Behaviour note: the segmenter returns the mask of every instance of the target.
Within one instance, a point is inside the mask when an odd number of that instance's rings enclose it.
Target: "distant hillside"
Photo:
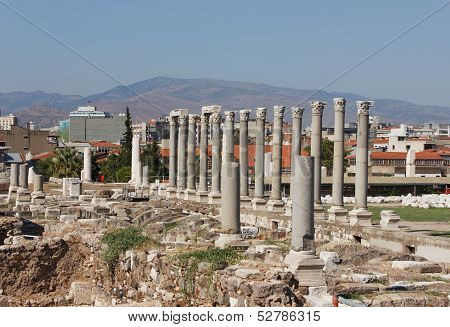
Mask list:
[[[308,109],[310,100],[323,100],[328,102],[328,106],[324,115],[324,125],[331,125],[333,120],[332,98],[337,97],[346,97],[348,101],[346,120],[355,120],[356,116],[355,101],[368,98],[356,94],[320,91],[310,99],[307,98],[316,90],[299,90],[272,86],[263,84],[207,79],[186,79],[158,77],[128,85],[134,92],[123,86],[118,86],[105,92],[84,97],[73,95],[50,94],[40,91],[28,92],[0,93],[0,108],[5,112],[14,112],[19,116],[22,122],[32,120],[41,127],[54,125],[57,121],[68,117],[68,112],[90,101],[103,111],[109,111],[114,113],[123,112],[126,106],[130,107],[134,120],[145,120],[165,115],[174,108],[187,108],[198,113],[202,105],[219,104],[226,110],[236,110],[244,108],[252,108],[264,106],[270,108],[274,105],[282,104],[288,108],[300,102]],[[421,123],[429,121],[450,122],[450,107],[418,105],[404,101],[387,99],[375,99],[375,105],[371,113],[381,116],[381,121],[415,123]],[[311,115],[306,112],[304,125],[309,124]],[[285,118],[290,119],[289,110]]]

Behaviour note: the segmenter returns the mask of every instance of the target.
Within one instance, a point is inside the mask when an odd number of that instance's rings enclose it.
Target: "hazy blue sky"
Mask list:
[[[0,92],[41,90],[49,92],[86,95],[103,91],[117,84],[3,6],[1,2],[6,2],[119,79],[127,84],[157,76],[189,78],[212,78],[253,82],[296,88],[319,88],[358,61],[445,2],[447,0],[407,1],[315,0],[233,1],[196,0],[122,1],[0,0],[0,88]],[[393,98],[407,100],[422,104],[450,105],[450,4],[447,7],[400,39],[326,90],[358,93],[372,98]]]

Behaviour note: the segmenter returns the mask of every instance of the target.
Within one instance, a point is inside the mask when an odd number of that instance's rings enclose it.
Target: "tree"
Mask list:
[[[160,148],[156,140],[153,140],[152,143],[146,145],[143,150],[140,157],[144,167],[146,165],[148,166],[149,180],[151,183],[157,178],[154,176],[163,176],[167,175],[167,169],[163,163],[161,159],[160,152]]]
[[[75,148],[69,147],[62,148],[57,148],[54,152],[55,156],[51,158],[50,170],[52,176],[60,178],[69,177],[79,177],[80,175],[82,165],[81,158],[79,154]]]
[[[327,175],[332,175],[333,167],[334,144],[334,143],[328,139],[327,140],[326,138],[322,140],[322,149],[321,153],[322,159],[321,166],[322,166],[326,167],[327,173]],[[344,159],[344,171],[348,170],[347,169],[350,165],[350,163],[348,159]],[[303,149],[309,153],[310,153],[310,146],[307,146]],[[344,150],[344,158],[345,158],[350,154],[349,152]]]
[[[42,159],[35,162],[34,169],[35,173],[43,176],[46,181],[48,181],[51,176],[52,178],[52,169],[51,171],[52,159],[50,158],[44,158],[46,159]]]
[[[119,155],[119,159],[121,162],[123,166],[130,165],[131,160],[132,146],[133,133],[132,126],[132,119],[130,111],[128,105],[126,108],[125,131],[123,135],[122,142],[121,146],[122,145],[121,151]]]

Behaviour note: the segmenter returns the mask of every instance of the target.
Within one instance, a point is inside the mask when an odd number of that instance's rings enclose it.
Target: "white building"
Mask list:
[[[111,114],[106,112],[99,111],[98,112],[96,107],[91,105],[87,105],[89,106],[82,106],[78,107],[76,111],[72,111],[69,116],[72,117],[89,117],[102,118],[106,118],[111,117]]]
[[[15,115],[11,114],[10,115],[4,116],[0,116],[0,130],[11,130],[11,126],[17,125],[18,123],[18,119]]]

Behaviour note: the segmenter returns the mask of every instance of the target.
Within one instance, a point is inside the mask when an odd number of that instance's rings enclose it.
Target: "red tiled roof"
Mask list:
[[[118,148],[119,146],[119,145],[106,141],[101,140],[99,141],[92,141],[88,143],[93,147],[99,147],[114,148]]]
[[[385,138],[375,138],[373,141],[374,144],[384,144],[389,143],[389,139]]]
[[[33,155],[32,160],[40,160],[49,158],[54,156],[54,152],[46,152],[42,153]]]
[[[373,160],[377,160],[377,159],[381,160],[385,159],[390,160],[388,159],[395,160],[405,160],[407,155],[407,152],[372,152],[371,155],[371,159]],[[423,151],[421,152],[417,152],[416,155],[416,160],[443,160],[443,158],[438,154],[434,152]]]

